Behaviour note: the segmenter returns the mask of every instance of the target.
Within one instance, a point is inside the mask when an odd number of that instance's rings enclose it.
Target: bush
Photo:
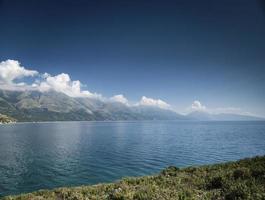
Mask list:
[[[178,167],[172,166],[170,166],[168,167],[161,172],[162,175],[167,176],[176,176],[177,173],[180,169]]]
[[[125,198],[122,193],[122,189],[120,188],[116,188],[118,189],[114,189],[113,192],[112,190],[108,197],[109,200],[125,200]]]
[[[224,193],[226,193],[225,196],[225,200],[245,200],[250,199],[251,195],[250,188],[248,187],[244,184],[236,184],[232,186],[228,189],[229,190]]]
[[[223,187],[224,183],[224,181],[222,177],[221,176],[218,176],[214,177],[210,178],[210,179],[206,185],[206,188],[209,190],[215,189],[219,189]]]
[[[250,174],[249,169],[245,168],[242,168],[234,170],[233,175],[233,176],[235,180],[240,179],[245,179],[250,177]]]
[[[261,179],[259,178],[265,179],[265,164],[264,162],[264,167],[257,167],[253,169],[249,170],[251,171],[251,176],[255,178],[256,179]]]

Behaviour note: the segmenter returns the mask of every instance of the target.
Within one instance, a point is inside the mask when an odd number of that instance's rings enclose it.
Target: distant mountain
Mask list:
[[[53,91],[48,92],[30,91],[21,92],[15,91],[8,91],[0,90],[0,113],[10,116],[20,121],[67,121],[72,120],[76,121],[87,120],[167,120],[186,119],[186,117],[178,114],[174,111],[148,106],[130,106],[117,102],[103,101],[98,99],[86,98],[73,98],[61,93]]]
[[[193,112],[192,112],[186,115],[189,119],[194,120],[199,120],[206,121],[213,120],[212,116],[208,113],[206,112],[195,111]]]
[[[231,120],[235,121],[240,120],[265,120],[257,117],[233,114],[212,114],[204,112],[193,112],[186,115],[182,115],[170,110],[152,106],[134,105],[136,106],[128,106],[122,103],[110,101],[105,101],[93,98],[74,98],[70,97],[65,94],[53,91],[46,92],[32,91],[12,91],[0,90],[0,113],[11,117],[19,121],[78,121],[103,120],[101,121],[110,120],[201,120],[205,121],[216,120],[228,121]]]
[[[135,106],[131,109],[134,109],[134,113],[135,112],[143,118],[141,119],[162,120],[170,120],[174,119],[181,120],[187,120],[187,117],[183,115],[182,115],[170,110],[158,108],[159,107],[145,106]]]
[[[229,113],[211,114],[206,112],[196,111],[188,114],[187,117],[192,120],[210,121],[214,120],[215,121],[254,121],[263,120],[265,119],[253,116],[243,115]]]

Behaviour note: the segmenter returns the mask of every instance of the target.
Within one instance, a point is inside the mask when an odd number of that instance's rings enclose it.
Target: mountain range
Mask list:
[[[33,91],[16,91],[0,90],[0,113],[11,117],[19,121],[89,121],[93,120],[97,121],[124,120],[208,120],[264,120],[257,117],[233,114],[212,114],[198,111],[183,115],[179,114],[174,111],[157,107],[140,105],[129,106],[119,102],[109,101],[93,98],[74,98],[62,93],[51,91],[47,92]]]

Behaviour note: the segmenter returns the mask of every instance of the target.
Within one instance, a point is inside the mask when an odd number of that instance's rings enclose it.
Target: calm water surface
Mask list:
[[[147,122],[67,122],[45,123],[32,123],[5,125],[0,125],[0,196],[63,186],[73,186],[113,181],[125,176],[140,176],[158,172],[166,166],[173,165],[181,167],[193,165],[200,165],[240,159],[241,158],[265,154],[265,122],[197,122],[163,121]]]

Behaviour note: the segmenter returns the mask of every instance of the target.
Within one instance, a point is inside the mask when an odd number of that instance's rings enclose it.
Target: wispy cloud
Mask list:
[[[201,101],[196,100],[194,101],[193,101],[191,105],[186,109],[188,113],[196,111],[205,112],[212,114],[232,114],[245,115],[256,116],[255,114],[248,112],[243,111],[241,108],[235,107],[223,107],[211,108],[207,107],[200,102]]]

